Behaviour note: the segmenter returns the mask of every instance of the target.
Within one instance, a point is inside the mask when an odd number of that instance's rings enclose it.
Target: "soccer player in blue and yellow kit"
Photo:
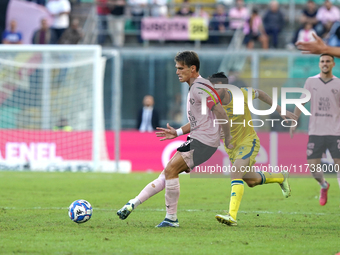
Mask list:
[[[224,147],[236,171],[231,171],[231,195],[229,209],[229,213],[226,215],[216,215],[216,219],[223,224],[232,225],[237,225],[236,217],[242,198],[244,191],[244,182],[246,182],[249,187],[253,187],[259,185],[271,183],[278,183],[282,190],[284,197],[288,198],[290,195],[290,187],[288,183],[288,172],[278,172],[280,173],[258,171],[260,172],[250,171],[245,171],[245,169],[251,170],[256,161],[255,158],[260,150],[260,142],[256,132],[252,126],[247,124],[252,120],[251,113],[248,106],[248,90],[252,89],[252,99],[257,98],[266,103],[272,106],[272,98],[267,94],[261,90],[250,88],[240,88],[244,96],[244,115],[233,115],[233,96],[229,89],[219,89],[215,88],[221,99],[223,107],[227,113],[230,122],[238,124],[231,126],[230,130],[232,138],[230,142],[234,147],[231,149]],[[228,78],[221,72],[212,75],[209,79],[212,84],[228,84]],[[296,120],[298,116],[288,111],[285,116],[281,115],[282,119],[292,119]],[[276,109],[281,114],[281,107],[278,105]]]

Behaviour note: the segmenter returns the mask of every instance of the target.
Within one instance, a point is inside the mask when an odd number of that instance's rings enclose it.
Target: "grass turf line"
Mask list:
[[[0,254],[167,254],[215,254],[219,253],[238,254],[334,254],[340,251],[339,208],[339,187],[335,178],[327,178],[331,185],[329,192],[329,202],[323,208],[318,204],[319,186],[313,178],[291,178],[292,196],[285,200],[278,185],[274,184],[259,186],[252,189],[246,187],[238,216],[238,227],[229,227],[220,224],[214,219],[215,214],[224,212],[228,207],[230,188],[229,178],[213,179],[190,179],[189,175],[180,176],[181,192],[178,208],[180,229],[157,229],[153,227],[161,222],[165,215],[164,191],[144,203],[124,221],[117,219],[116,210],[137,194],[146,184],[156,178],[158,174],[134,174],[72,173],[0,172]],[[91,221],[83,224],[75,224],[68,218],[67,208],[75,199],[86,199],[92,204],[94,211]]]

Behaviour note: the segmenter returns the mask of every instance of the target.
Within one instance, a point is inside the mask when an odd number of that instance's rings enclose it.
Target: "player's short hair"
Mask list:
[[[228,84],[229,82],[228,78],[225,74],[224,72],[217,72],[219,73],[215,73],[208,77],[208,79],[211,83],[215,84],[219,82],[221,82],[225,84]]]
[[[326,53],[324,53],[320,55],[320,59],[322,56],[328,56],[332,57],[333,61],[334,61],[334,56]]]
[[[184,51],[182,52],[178,52],[176,56],[175,57],[175,61],[183,64],[188,66],[189,67],[194,65],[195,67],[196,65],[196,71],[198,72],[200,68],[200,61],[198,56],[196,52],[192,51]]]

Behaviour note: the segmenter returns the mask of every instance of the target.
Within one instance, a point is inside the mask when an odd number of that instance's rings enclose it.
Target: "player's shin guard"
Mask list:
[[[163,173],[161,174],[160,174],[158,178],[148,184],[140,193],[136,198],[138,198],[140,201],[142,203],[154,195],[158,193],[164,189],[165,187],[165,177]]]
[[[180,189],[179,178],[175,178],[175,179],[166,180],[165,183],[166,183],[165,188],[165,195],[166,209],[167,215],[166,213],[166,218],[168,218],[172,220],[176,220],[177,218],[177,206],[180,193]]]
[[[278,183],[280,184],[284,181],[284,177],[283,173],[279,172],[280,173],[267,172],[259,171],[261,172],[257,172],[261,175],[262,181],[261,185],[262,184],[274,183]]]
[[[235,179],[231,181],[231,195],[229,209],[229,214],[236,220],[237,213],[241,202],[244,191],[244,184],[242,179]]]

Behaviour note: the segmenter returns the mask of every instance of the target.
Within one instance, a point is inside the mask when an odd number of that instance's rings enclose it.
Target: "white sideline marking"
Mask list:
[[[293,212],[271,211],[239,211],[239,213],[243,213],[246,214],[250,213],[259,214],[279,214],[298,215],[337,215],[339,214],[325,213],[301,212]],[[68,210],[68,207],[32,207],[28,208],[10,207],[1,207],[0,205],[0,211],[1,209],[10,210]],[[190,212],[201,212],[205,211],[205,212],[209,211],[214,212],[223,212],[223,210],[207,210],[201,209],[203,210],[197,209],[182,209],[177,211]],[[167,209],[154,208],[156,209],[148,208],[141,208],[137,210],[140,211],[150,211],[165,212],[166,210]],[[93,208],[94,211],[116,211],[120,209],[100,208]]]

